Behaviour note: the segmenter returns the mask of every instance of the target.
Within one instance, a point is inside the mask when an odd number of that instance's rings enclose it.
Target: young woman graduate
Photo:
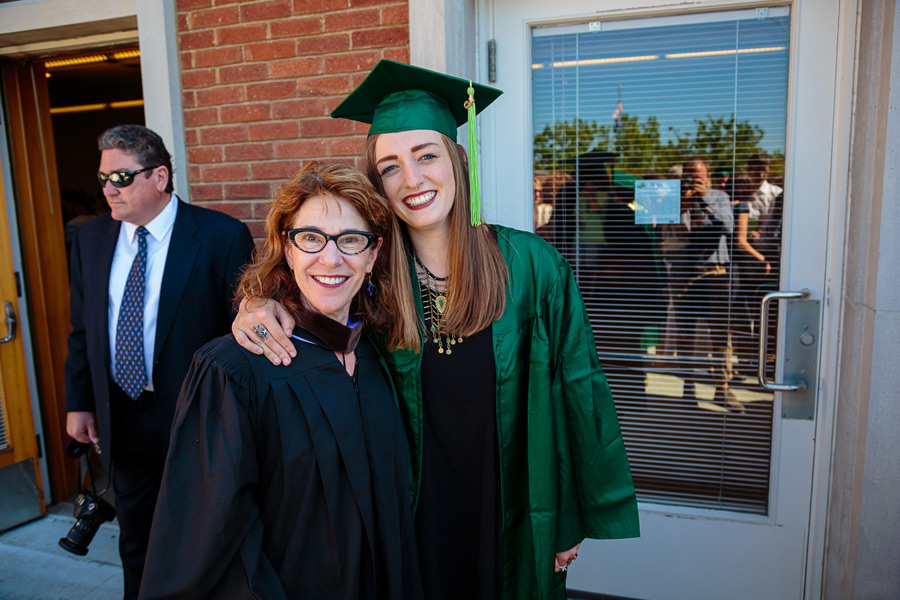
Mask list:
[[[409,462],[394,392],[382,360],[361,329],[382,322],[392,308],[383,265],[394,225],[389,208],[362,173],[350,167],[310,162],[279,194],[268,213],[266,241],[241,279],[240,294],[276,298],[296,323],[290,338],[298,359],[288,367],[276,367],[263,357],[240,348],[231,335],[212,341],[198,351],[181,392],[146,561],[140,598],[373,599],[405,600],[422,598],[409,497]]]
[[[639,535],[636,498],[614,405],[597,353],[585,307],[568,264],[555,249],[531,233],[481,223],[473,116],[502,92],[464,80],[383,59],[331,115],[371,123],[365,155],[369,177],[384,194],[401,222],[402,234],[390,251],[391,276],[400,298],[399,312],[378,331],[398,393],[413,468],[412,492],[423,586],[428,600],[565,598],[565,574],[584,538],[625,538]],[[258,294],[248,296],[233,327],[237,340],[248,350],[263,353],[273,361],[293,364],[283,329],[293,323],[280,306]],[[470,158],[455,141],[458,126],[469,121]],[[261,327],[272,334],[262,340],[253,330]]]

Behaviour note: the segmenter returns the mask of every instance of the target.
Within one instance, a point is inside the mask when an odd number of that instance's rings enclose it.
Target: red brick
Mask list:
[[[295,175],[300,169],[300,162],[293,160],[291,161],[276,161],[260,162],[250,165],[251,171],[251,176],[253,180],[289,179]]]
[[[268,65],[268,73],[270,78],[295,78],[321,74],[323,73],[323,60],[317,57],[315,58],[306,58],[283,60],[273,62]]]
[[[302,96],[319,96],[345,94],[349,93],[353,89],[350,77],[340,76],[324,77],[302,79],[298,81],[298,93]]]
[[[221,83],[231,83],[266,80],[267,70],[265,64],[243,64],[239,65],[219,68],[219,79]]]
[[[190,26],[189,21],[187,13],[179,13],[177,16],[177,30],[181,32],[190,31]]]
[[[283,122],[273,122],[256,124],[248,126],[249,139],[253,141],[296,139],[299,134],[299,129],[298,124],[294,121],[285,121]]]
[[[204,204],[204,207],[222,212],[235,218],[240,219],[250,218],[252,213],[252,209],[250,204],[245,202],[209,202]]]
[[[199,29],[209,27],[220,27],[224,25],[237,24],[240,19],[238,7],[233,6],[200,11],[191,14],[190,18],[190,22],[193,29]]]
[[[326,103],[321,99],[313,98],[308,99],[277,102],[272,104],[272,117],[276,119],[283,118],[292,118],[314,116],[324,116],[331,112],[326,109]]]
[[[228,162],[234,162],[264,160],[273,158],[273,148],[271,143],[264,143],[260,144],[244,144],[225,147],[225,160]]]
[[[404,26],[391,27],[357,31],[352,33],[352,43],[354,48],[381,47],[409,43],[409,38],[408,27]]]
[[[266,219],[272,204],[271,202],[253,202],[253,217],[259,219]],[[273,197],[276,193],[280,193],[282,185],[279,184],[277,192],[274,190],[270,191],[269,198]],[[270,189],[274,187],[272,184],[266,184]]]
[[[350,4],[352,9],[357,9],[368,6],[381,5],[386,3],[385,0],[351,0]]]
[[[219,120],[217,108],[201,108],[197,109],[189,109],[184,111],[184,122],[187,127],[217,123]]]
[[[233,123],[259,121],[268,119],[270,115],[269,104],[244,104],[221,107],[220,123]]]
[[[188,129],[184,131],[185,137],[185,142],[186,146],[190,147],[198,145],[199,141],[199,135],[197,129]]]
[[[378,9],[372,8],[373,9],[357,10],[326,14],[324,20],[325,30],[329,32],[333,32],[350,29],[358,29],[380,25],[380,14]]]
[[[235,181],[248,180],[248,166],[244,164],[227,164],[223,165],[205,166],[201,167],[201,178],[203,182]]]
[[[204,70],[190,70],[182,73],[182,85],[184,89],[201,88],[216,84],[216,73],[215,69],[206,69]]]
[[[381,53],[376,50],[371,51],[357,52],[344,54],[332,55],[325,57],[325,72],[330,74],[368,72],[381,59]]]
[[[408,39],[403,47],[387,49],[383,50],[383,58],[400,62],[409,63],[410,61]]]
[[[296,37],[320,33],[323,31],[322,20],[319,16],[276,21],[269,23],[272,38],[283,37]]]
[[[189,163],[188,170],[188,181],[192,181],[196,182],[200,181],[200,166],[190,165]]]
[[[253,42],[267,39],[268,30],[267,25],[263,23],[258,24],[242,25],[233,27],[219,28],[215,31],[216,40],[219,45],[241,44],[248,42]]]
[[[398,5],[385,6],[381,8],[381,24],[388,25],[407,24],[409,20],[409,8],[407,4],[396,4]]]
[[[279,81],[247,85],[247,100],[254,101],[285,99],[296,97],[297,89],[297,82],[294,80]]]
[[[349,6],[349,0],[293,0],[293,12],[296,14],[316,12],[326,12],[348,8]]]
[[[273,20],[292,16],[292,6],[290,0],[275,0],[267,2],[248,3],[241,6],[240,15],[243,22],[262,20]]]
[[[350,36],[346,33],[339,33],[335,34],[328,34],[317,36],[310,36],[297,39],[297,47],[296,51],[297,55],[322,55],[334,52],[340,52],[350,50]]]
[[[266,223],[263,221],[245,221],[254,239],[257,243],[258,248],[261,244],[266,235]]]
[[[244,102],[246,97],[244,86],[240,85],[234,85],[236,86],[218,87],[197,91],[197,106],[211,106]]]
[[[243,125],[231,125],[225,126],[206,127],[199,130],[199,135],[200,143],[205,145],[242,142],[248,141],[247,126]]]
[[[212,6],[212,0],[177,0],[177,11],[180,12],[193,10],[201,8],[207,8]]]
[[[327,156],[348,156],[357,157],[363,154],[365,147],[366,137],[354,137],[352,138],[344,138],[329,140]]]
[[[271,184],[267,183],[246,183],[242,184],[229,184],[225,186],[225,197],[228,199],[244,199],[269,200],[271,197]],[[259,203],[253,203],[254,207]]]
[[[180,52],[180,61],[182,70],[185,70],[193,68],[193,55],[194,53],[190,51]]]
[[[314,119],[301,122],[300,127],[300,134],[301,138],[323,137],[341,135],[346,135],[354,133],[353,121],[342,119],[324,118],[326,119]]]
[[[327,147],[324,140],[315,140],[304,139],[287,142],[274,143],[274,152],[275,158],[307,158],[324,155]]]
[[[183,50],[188,50],[212,47],[215,43],[215,34],[213,30],[204,30],[202,31],[196,31],[181,33],[179,41],[179,48]]]
[[[218,163],[222,162],[222,149],[218,146],[202,146],[196,147],[188,148],[188,159],[193,164],[203,164]]]
[[[280,40],[246,45],[244,48],[244,53],[247,61],[266,61],[285,58],[292,58],[295,54],[295,42],[292,40]]]
[[[220,184],[194,184],[190,186],[191,200],[195,202],[198,201],[221,200],[223,197],[223,186]]]
[[[195,51],[193,64],[197,67],[206,67],[230,64],[239,63],[242,59],[240,47],[226,47],[222,48],[217,48]]]
[[[186,91],[182,93],[182,103],[184,108],[192,108],[196,107],[195,92],[191,91]]]

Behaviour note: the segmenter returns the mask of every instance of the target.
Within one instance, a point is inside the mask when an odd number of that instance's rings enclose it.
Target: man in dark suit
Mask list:
[[[222,213],[185,204],[173,194],[171,158],[159,135],[139,125],[123,125],[107,130],[97,139],[101,155],[98,177],[112,212],[87,223],[76,235],[71,254],[71,331],[65,369],[66,385],[67,431],[73,439],[99,447],[104,468],[111,474],[120,529],[120,552],[124,570],[126,598],[137,598],[152,518],[166,456],[177,396],[195,351],[211,339],[228,333],[233,319],[232,289],[243,265],[250,260],[254,242],[246,225]]]

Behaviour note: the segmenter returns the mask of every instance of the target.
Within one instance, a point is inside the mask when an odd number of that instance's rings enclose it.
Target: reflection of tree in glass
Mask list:
[[[736,122],[734,115],[716,118],[710,115],[703,119],[695,119],[696,129],[692,131],[680,131],[672,126],[668,128],[674,138],[662,143],[659,120],[652,115],[642,122],[638,116],[621,115],[621,124],[613,127],[577,118],[546,125],[534,138],[534,170],[553,171],[563,169],[567,160],[592,150],[613,151],[619,154],[615,167],[632,174],[666,173],[670,166],[681,163],[686,157],[697,155],[704,157],[710,165],[733,161],[737,168],[741,168],[749,155],[765,150],[758,145],[765,135],[762,128],[745,120]],[[779,177],[783,172],[783,152],[769,152],[773,155],[772,174]]]

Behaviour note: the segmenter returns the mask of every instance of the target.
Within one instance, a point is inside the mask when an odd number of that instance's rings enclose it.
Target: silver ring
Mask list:
[[[559,567],[560,571],[561,572],[566,572],[567,570],[567,565],[566,565]]]
[[[261,341],[265,341],[269,338],[269,333],[267,329],[264,325],[260,324],[255,324],[250,327],[252,328]]]

